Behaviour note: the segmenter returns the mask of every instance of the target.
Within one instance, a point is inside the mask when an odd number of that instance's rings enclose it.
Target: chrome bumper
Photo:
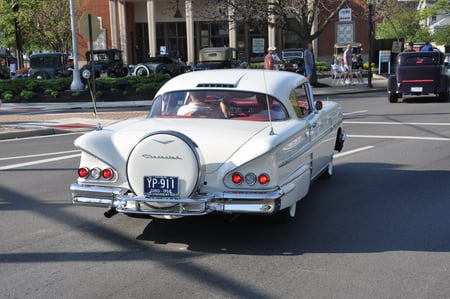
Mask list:
[[[217,192],[208,196],[199,197],[194,199],[188,198],[175,199],[161,198],[150,198],[125,195],[125,190],[118,188],[99,187],[79,184],[74,183],[70,187],[72,198],[72,202],[76,204],[109,208],[115,208],[117,212],[132,214],[155,215],[186,216],[191,216],[204,215],[212,212],[231,213],[274,214],[280,209],[280,199],[285,193],[279,189],[265,193],[260,192],[256,193]]]

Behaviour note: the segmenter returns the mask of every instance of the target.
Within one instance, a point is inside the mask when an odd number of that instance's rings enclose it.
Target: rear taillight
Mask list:
[[[235,173],[233,173],[231,179],[234,184],[241,184],[243,180],[243,178],[242,174],[241,174],[237,172]]]
[[[243,183],[248,184],[246,185],[252,186],[256,184],[257,181],[260,185],[267,185],[270,181],[270,177],[267,173],[262,173],[257,176],[257,175],[251,172],[245,174],[245,176],[238,172],[236,172],[231,175],[231,180],[234,184],[239,185]]]
[[[89,178],[99,180],[97,179],[102,179],[111,180],[114,176],[114,171],[110,168],[101,169],[97,167],[90,169],[86,167],[82,167],[78,169],[78,175],[80,178],[87,179]]]
[[[107,168],[105,170],[104,168],[102,172],[102,176],[104,179],[111,180],[113,178],[113,174],[114,174],[112,170],[113,169]]]
[[[88,169],[84,167],[80,168],[78,170],[78,176],[81,178],[87,178],[89,175],[89,169]]]
[[[265,185],[269,183],[270,182],[270,178],[268,174],[264,173],[258,176],[258,181],[261,185]]]

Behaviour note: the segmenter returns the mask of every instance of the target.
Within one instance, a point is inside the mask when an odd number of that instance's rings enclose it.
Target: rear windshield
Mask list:
[[[260,93],[232,91],[214,90],[192,90],[190,91],[179,91],[167,93],[159,96],[154,100],[149,116],[151,118],[203,118],[230,119],[260,121],[278,121],[287,119],[288,115],[284,106],[279,100],[270,96]]]
[[[404,61],[403,65],[436,65],[440,64],[439,61],[438,57],[430,56],[422,56],[419,55],[415,56],[407,57]]]
[[[296,57],[300,58],[303,58],[303,52],[299,51],[287,51],[282,53],[283,58],[289,58],[293,57],[298,58]]]

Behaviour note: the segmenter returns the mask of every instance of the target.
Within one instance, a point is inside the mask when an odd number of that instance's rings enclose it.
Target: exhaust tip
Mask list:
[[[118,213],[119,212],[115,209],[117,208],[112,208],[104,212],[104,215],[106,218],[110,218]]]

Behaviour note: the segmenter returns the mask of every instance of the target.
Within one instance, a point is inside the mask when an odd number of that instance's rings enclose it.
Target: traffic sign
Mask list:
[[[81,17],[79,21],[79,29],[80,33],[85,39],[89,41],[91,37],[92,39],[92,40],[96,40],[101,32],[100,27],[100,23],[98,19],[94,14],[90,13],[86,13],[81,16]],[[92,35],[93,36],[90,36],[90,30]]]

